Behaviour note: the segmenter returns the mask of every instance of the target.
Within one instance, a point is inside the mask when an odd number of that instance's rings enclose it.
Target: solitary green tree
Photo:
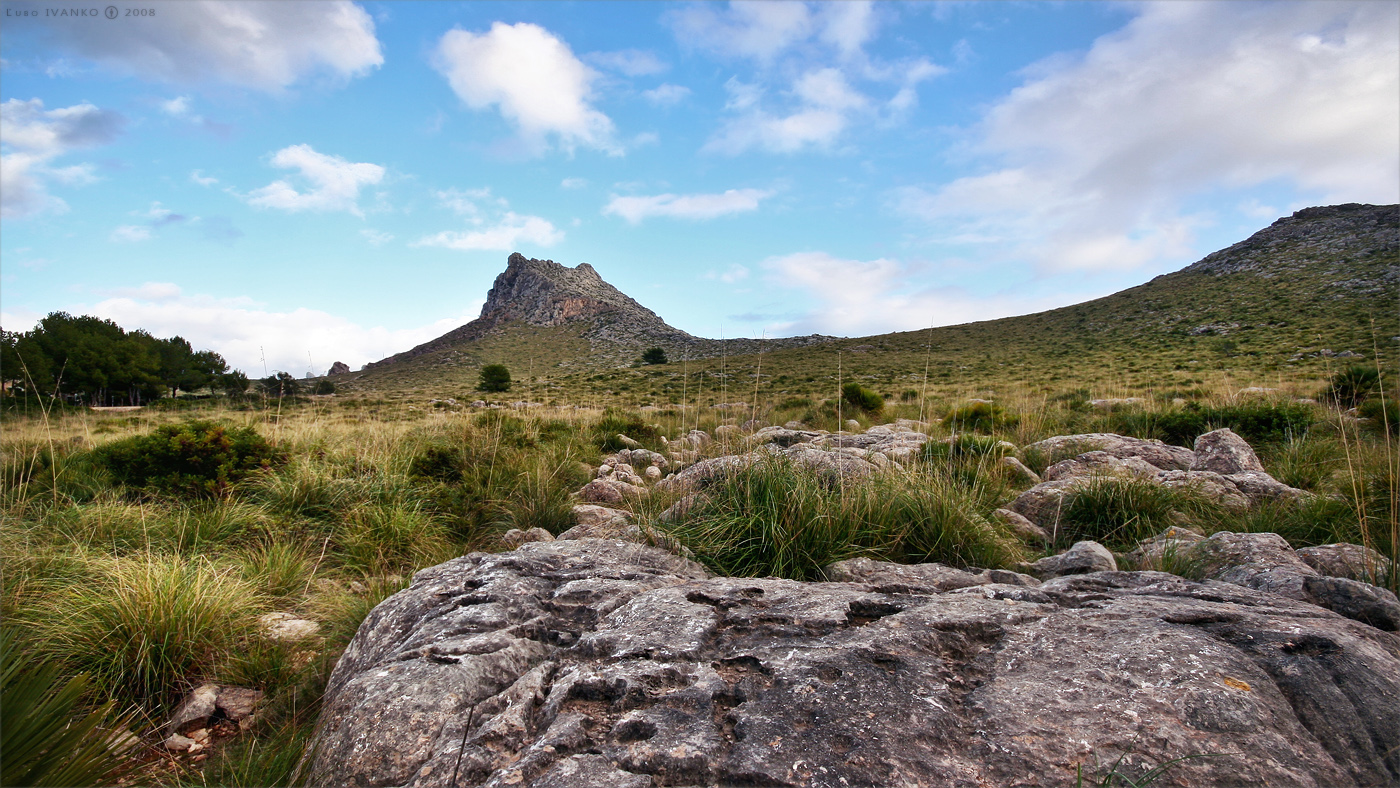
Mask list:
[[[480,378],[479,389],[486,392],[505,392],[510,390],[511,384],[511,377],[508,368],[501,364],[491,364],[483,367],[480,372]]]
[[[645,364],[650,365],[662,364],[669,363],[665,350],[659,347],[652,347],[644,351],[641,357],[641,361]]]

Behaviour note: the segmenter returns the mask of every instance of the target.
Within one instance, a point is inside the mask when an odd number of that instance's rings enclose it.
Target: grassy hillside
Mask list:
[[[1308,393],[1334,370],[1360,362],[1394,371],[1400,326],[1400,247],[1395,243],[1400,217],[1395,206],[1342,206],[1305,210],[1187,268],[1101,299],[1032,315],[727,356],[673,360],[672,364],[634,368],[614,356],[592,352],[580,326],[538,327],[515,323],[483,339],[335,380],[342,392],[413,400],[435,396],[474,397],[478,369],[486,363],[506,363],[519,383],[507,398],[584,405],[709,404],[740,401],[770,405],[785,399],[834,397],[840,380],[856,379],[892,398],[942,399],[1012,392],[1048,396],[1074,392],[1094,397],[1262,386]]]

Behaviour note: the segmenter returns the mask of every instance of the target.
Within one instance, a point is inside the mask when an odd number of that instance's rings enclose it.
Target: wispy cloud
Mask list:
[[[733,189],[717,194],[695,194],[687,195],[665,194],[650,196],[614,196],[601,212],[616,215],[635,225],[649,217],[663,217],[702,220],[757,210],[761,201],[773,195],[772,191],[753,189]]]
[[[358,216],[363,215],[357,204],[360,189],[364,186],[380,183],[385,173],[384,167],[370,163],[353,163],[339,157],[319,153],[308,145],[302,144],[287,147],[277,152],[271,160],[274,167],[299,170],[301,178],[311,186],[301,192],[287,180],[278,180],[249,194],[248,203],[256,207],[273,208],[294,212],[306,210],[324,211],[343,210]]]

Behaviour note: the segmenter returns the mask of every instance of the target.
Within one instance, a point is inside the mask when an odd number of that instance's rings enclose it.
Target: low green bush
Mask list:
[[[884,398],[876,392],[863,386],[856,382],[848,382],[842,386],[842,398],[844,402],[862,412],[872,414],[879,413],[884,407]]]
[[[602,452],[615,452],[627,447],[617,436],[623,434],[655,451],[660,435],[656,428],[643,421],[638,415],[612,410],[608,410],[591,428],[592,441]]]
[[[972,402],[951,408],[944,417],[946,423],[953,431],[966,430],[990,432],[998,428],[1014,426],[1019,419],[998,404],[990,402]]]
[[[1318,418],[1312,407],[1301,403],[1276,404],[1263,402],[1235,405],[1213,406],[1189,402],[1180,409],[1157,412],[1130,412],[1109,414],[1108,431],[1144,438],[1159,439],[1171,444],[1191,446],[1199,435],[1221,428],[1229,428],[1251,443],[1279,442],[1302,437]]]
[[[1380,372],[1375,366],[1353,365],[1334,374],[1322,394],[1323,399],[1343,409],[1347,409],[1358,406],[1380,387]]]
[[[1369,431],[1380,433],[1389,432],[1391,436],[1400,435],[1400,402],[1393,398],[1371,399],[1361,404],[1358,409],[1358,416],[1368,420],[1367,427]]]
[[[257,470],[275,467],[285,461],[285,454],[271,445],[251,427],[229,428],[207,421],[192,421],[182,424],[160,426],[147,435],[123,439],[101,446],[93,451],[94,460],[108,470],[116,482],[133,487],[148,488],[170,493],[204,496],[227,495],[233,485]]]

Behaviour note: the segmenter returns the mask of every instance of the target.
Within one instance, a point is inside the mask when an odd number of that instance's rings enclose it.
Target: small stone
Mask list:
[[[554,540],[554,536],[543,528],[535,527],[527,530],[515,529],[508,530],[501,538],[502,543],[509,549],[513,549],[530,542],[545,542]]]
[[[202,728],[191,732],[188,734],[188,738],[199,744],[205,744],[211,736],[207,728]]]
[[[860,422],[853,419],[849,419],[844,422],[846,430],[855,431],[859,431],[861,428]]]
[[[662,476],[662,472],[659,467],[652,465],[646,468],[644,473],[647,479],[652,480],[659,480]]]
[[[284,612],[274,612],[263,615],[258,619],[265,636],[273,640],[291,642],[301,640],[314,635],[319,631],[319,624],[314,621],[298,617],[293,614]]]
[[[624,434],[617,434],[616,438],[624,445],[630,448],[638,448],[642,445],[635,440]]]
[[[1026,569],[1027,573],[1044,580],[1067,575],[1106,571],[1117,571],[1117,565],[1112,553],[1102,545],[1093,541],[1081,541],[1076,543],[1067,551],[1058,555],[1043,558],[1029,565]]]
[[[206,727],[216,711],[216,704],[220,689],[218,684],[207,683],[198,687],[187,695],[176,710],[168,723],[168,729],[177,734],[186,734],[191,731]]]
[[[171,752],[188,752],[193,748],[199,745],[194,740],[179,734],[173,734],[162,742],[162,747]]]

